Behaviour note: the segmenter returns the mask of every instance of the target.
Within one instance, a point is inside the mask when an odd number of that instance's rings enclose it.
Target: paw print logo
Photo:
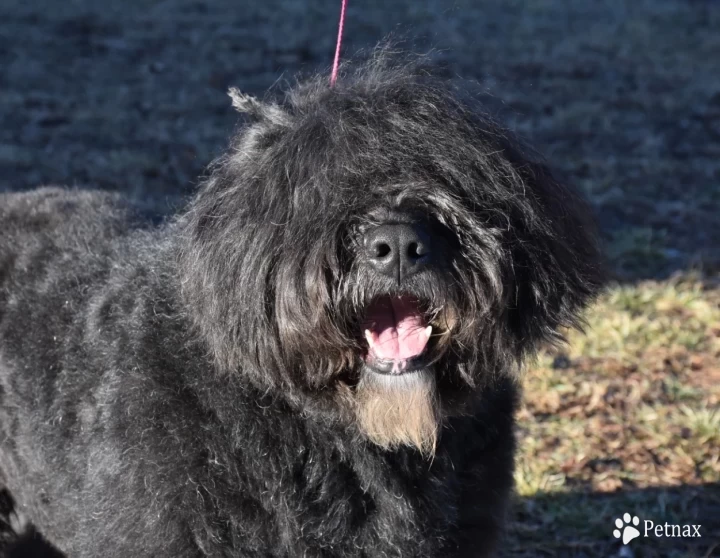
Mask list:
[[[640,520],[638,516],[632,516],[628,513],[625,513],[622,518],[623,519],[617,518],[614,525],[618,528],[613,531],[614,538],[622,538],[623,545],[626,545],[634,539],[640,536],[640,531],[636,528],[639,524]]]

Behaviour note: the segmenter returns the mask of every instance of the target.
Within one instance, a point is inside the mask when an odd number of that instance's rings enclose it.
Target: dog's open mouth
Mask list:
[[[368,306],[363,326],[364,336],[368,346],[365,361],[366,365],[376,373],[398,375],[415,371],[426,366],[423,357],[433,328],[427,321],[419,301],[411,296],[382,296],[377,298]]]

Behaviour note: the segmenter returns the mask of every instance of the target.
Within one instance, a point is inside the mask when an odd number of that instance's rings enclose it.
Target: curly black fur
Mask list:
[[[601,277],[592,221],[583,202],[486,115],[470,92],[436,79],[417,64],[397,64],[381,55],[349,72],[331,89],[322,75],[290,90],[283,98],[262,102],[232,91],[233,103],[249,119],[184,213],[160,227],[144,225],[122,201],[112,195],[50,188],[0,197],[0,480],[39,531],[69,556],[323,556],[486,556],[496,544],[512,479],[515,370],[542,343],[557,339],[557,327],[578,325],[577,313],[599,288]],[[406,378],[422,378],[435,429],[431,439],[414,439],[412,417],[402,433],[368,432],[362,409],[371,393],[381,392],[390,406],[416,384],[378,377],[364,365],[362,323],[365,310],[378,296],[415,296],[435,329],[426,369]],[[374,226],[391,220],[421,221],[432,231],[436,259],[432,267],[401,282],[376,274],[361,257],[363,235]]]

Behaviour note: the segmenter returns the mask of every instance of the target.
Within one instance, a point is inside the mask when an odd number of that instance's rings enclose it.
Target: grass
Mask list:
[[[720,293],[696,275],[683,275],[667,281],[645,281],[632,285],[614,285],[588,310],[586,333],[568,332],[568,346],[546,351],[526,373],[524,403],[520,416],[521,449],[516,476],[518,500],[509,556],[538,556],[547,551],[548,529],[561,530],[561,541],[553,543],[551,555],[610,556],[619,546],[611,536],[613,519],[628,510],[647,520],[702,524],[706,540],[640,538],[631,547],[642,556],[703,556],[720,534]]]
[[[619,554],[621,545],[612,537],[613,520],[627,511],[658,522],[702,523],[702,540],[641,538],[623,550],[622,556],[720,556],[720,442],[718,435],[720,387],[720,217],[720,4],[711,0],[607,0],[576,2],[553,0],[399,0],[392,2],[349,2],[344,53],[372,45],[392,31],[419,38],[414,50],[427,51],[432,44],[451,74],[480,81],[489,88],[488,107],[544,153],[555,168],[584,192],[597,212],[609,262],[617,280],[587,313],[587,333],[568,332],[568,346],[544,352],[525,374],[525,402],[519,417],[520,451],[517,462],[517,498],[504,555],[518,557],[607,557]],[[125,191],[150,211],[165,212],[180,203],[223,147],[237,119],[224,92],[230,84],[259,95],[277,80],[331,64],[339,6],[323,0],[268,0],[264,1],[130,0],[120,3],[7,0],[0,5],[0,190],[21,190],[49,182]]]

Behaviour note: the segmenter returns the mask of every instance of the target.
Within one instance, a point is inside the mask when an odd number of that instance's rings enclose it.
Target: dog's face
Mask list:
[[[281,390],[291,399],[321,401],[341,414],[352,414],[366,436],[381,446],[411,445],[432,452],[440,422],[498,379],[509,373],[543,341],[552,340],[559,325],[576,325],[577,312],[600,285],[600,272],[592,225],[584,205],[566,188],[556,182],[544,167],[527,159],[503,130],[480,113],[476,105],[444,84],[408,68],[388,68],[375,61],[332,90],[320,79],[291,91],[282,104],[263,104],[233,91],[234,106],[253,117],[226,157],[219,161],[186,218],[187,244],[183,255],[184,291],[196,322],[222,370],[244,374],[260,385]]]

